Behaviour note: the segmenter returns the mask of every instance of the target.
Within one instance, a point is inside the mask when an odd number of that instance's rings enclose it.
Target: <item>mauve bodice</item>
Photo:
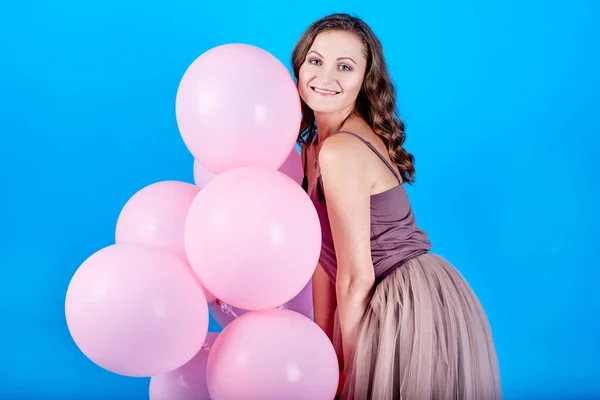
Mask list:
[[[400,183],[392,189],[371,196],[371,231],[370,240],[372,259],[375,271],[376,281],[380,281],[395,269],[410,259],[427,252],[431,249],[431,244],[426,233],[418,228],[409,200],[404,183],[401,183],[398,173],[376,149],[371,143],[350,132],[345,132],[357,137],[373,150],[394,174]],[[310,196],[319,216],[322,232],[322,247],[319,262],[322,268],[332,281],[336,281],[337,264],[333,240],[327,212],[326,201],[323,188],[323,184],[319,175],[316,184]]]

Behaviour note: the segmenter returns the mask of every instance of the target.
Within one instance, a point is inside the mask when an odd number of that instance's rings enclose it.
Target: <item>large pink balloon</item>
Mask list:
[[[203,347],[193,359],[181,367],[173,371],[160,375],[151,378],[149,388],[149,400],[211,400],[210,397],[206,380],[206,373],[207,361],[210,349],[219,334],[217,333],[209,332],[206,338],[205,344],[208,348]]]
[[[278,170],[293,179],[297,183],[301,186],[303,179],[304,173],[300,154],[295,147]],[[199,187],[205,187],[216,175],[210,171],[194,158],[193,173],[195,185]]]
[[[116,243],[141,243],[154,245],[172,251],[183,259],[187,259],[185,251],[184,238],[184,229],[186,217],[189,209],[200,188],[189,183],[176,181],[165,181],[155,183],[145,187],[133,195],[124,206],[117,221],[115,235]]]
[[[335,350],[327,335],[311,320],[293,311],[278,309],[249,312],[231,323],[221,333],[215,342],[208,357],[207,380],[211,400],[235,400],[240,399],[259,400],[330,400],[334,398],[339,380],[339,365]]]
[[[299,294],[279,308],[295,311],[311,319],[314,319],[312,295],[312,281],[311,280]],[[247,310],[236,307],[232,307],[229,311],[227,305],[223,306],[217,301],[208,304],[210,313],[221,328],[224,328],[235,319],[247,313]]]
[[[187,264],[170,252],[154,246],[137,244],[114,244],[98,251],[85,260],[75,273],[68,287],[65,305],[66,320],[72,337],[79,349],[93,362],[105,369],[117,374],[136,377],[149,377],[173,370],[188,362],[202,348],[208,329],[208,308],[204,293]]]
[[[248,310],[268,309],[285,303],[298,294],[310,280],[318,262],[321,246],[321,236],[320,223],[314,206],[302,188],[281,172],[253,167],[244,167],[228,171],[219,175],[199,193],[190,207],[185,228],[185,244],[189,262],[206,289],[227,304]]]
[[[226,44],[211,49],[199,56],[188,68],[181,79],[176,98],[176,118],[180,133],[188,149],[201,164],[216,174],[235,167],[246,166],[264,167],[275,170],[281,166],[294,146],[298,135],[301,118],[300,100],[295,83],[285,66],[269,52],[255,46],[243,44]]]
[[[189,208],[200,188],[189,183],[178,181],[162,181],[147,186],[135,193],[127,202],[121,211],[116,224],[115,239],[116,243],[137,243],[154,245],[170,251],[187,262],[184,241],[184,230],[185,222]],[[214,301],[215,297],[206,291],[207,301]]]

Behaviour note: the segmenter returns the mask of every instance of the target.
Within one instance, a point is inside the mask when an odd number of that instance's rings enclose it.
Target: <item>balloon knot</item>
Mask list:
[[[221,308],[222,311],[227,314],[231,315],[235,318],[238,318],[238,316],[233,310],[232,306],[223,302],[220,302]]]

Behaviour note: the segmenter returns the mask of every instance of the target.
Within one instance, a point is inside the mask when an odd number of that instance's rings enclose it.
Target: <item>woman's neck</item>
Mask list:
[[[319,147],[325,139],[341,129],[346,121],[353,113],[353,109],[347,109],[332,113],[315,113],[315,120],[318,134],[317,137],[317,146]]]

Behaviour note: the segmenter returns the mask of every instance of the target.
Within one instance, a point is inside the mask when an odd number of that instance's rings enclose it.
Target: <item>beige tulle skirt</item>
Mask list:
[[[345,363],[346,380],[340,399],[347,400],[501,400],[501,390],[497,357],[488,320],[477,297],[457,270],[443,258],[430,252],[410,260],[381,281],[376,288],[371,302],[365,314],[354,355],[350,363]],[[342,351],[339,324],[336,316],[334,344],[339,355]]]

